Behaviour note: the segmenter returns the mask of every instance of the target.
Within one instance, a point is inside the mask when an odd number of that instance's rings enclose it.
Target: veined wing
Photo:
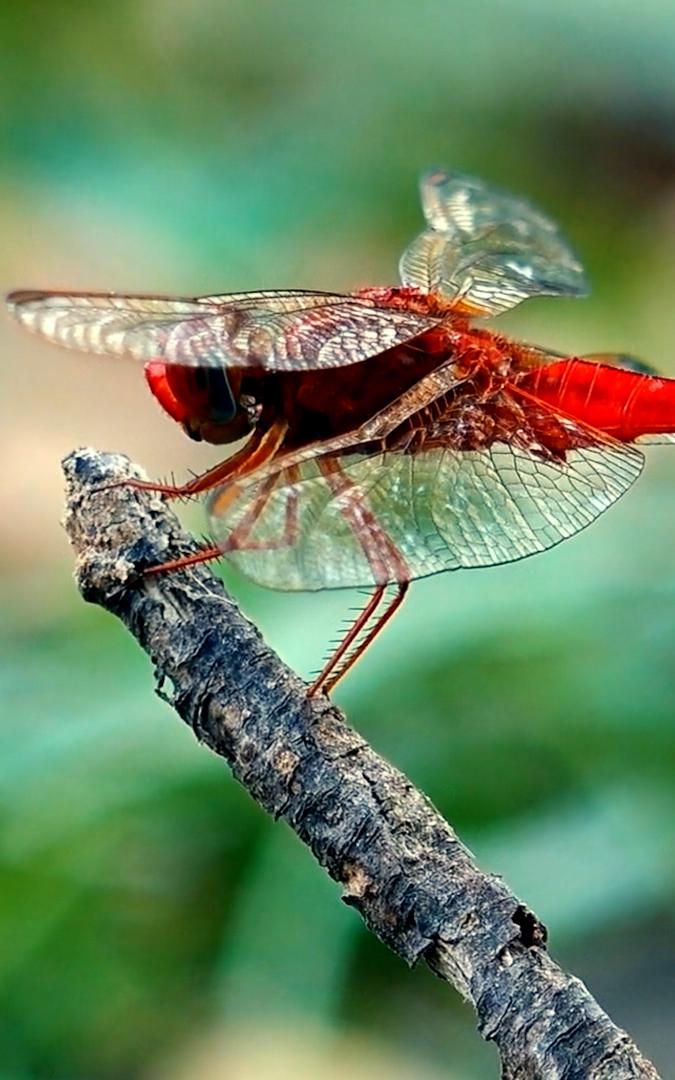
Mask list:
[[[581,264],[554,222],[526,201],[491,187],[479,180],[457,174],[436,170],[422,175],[420,183],[422,207],[428,226],[411,244],[401,258],[399,269],[404,284],[457,299],[476,314],[495,315],[514,306],[526,298],[539,295],[584,296],[588,289]]]
[[[585,528],[628,489],[642,469],[643,456],[636,448],[615,441],[593,442],[580,430],[582,445],[557,458],[540,446],[497,442],[485,449],[465,451],[439,445],[418,452],[384,451],[374,444],[352,447],[350,452],[315,457],[242,485],[239,497],[231,502],[217,491],[210,500],[211,527],[225,554],[242,573],[264,586],[288,590],[310,590],[369,585],[427,576],[441,571],[488,566],[513,561],[547,549]]]
[[[271,370],[330,368],[354,364],[411,339],[437,323],[438,318],[392,309],[367,298],[299,290],[231,294],[190,299],[150,296],[127,296],[114,294],[16,291],[7,296],[9,310],[23,326],[58,345],[96,354],[131,357],[143,363],[156,359],[183,366],[212,367],[258,367]]]

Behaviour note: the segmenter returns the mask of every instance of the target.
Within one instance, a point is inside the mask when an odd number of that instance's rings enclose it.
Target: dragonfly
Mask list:
[[[399,259],[400,286],[367,286],[346,294],[299,289],[268,290],[193,297],[18,290],[6,297],[10,311],[24,327],[63,347],[141,362],[150,390],[164,410],[193,439],[240,446],[212,468],[181,485],[130,480],[131,486],[159,492],[169,498],[206,495],[212,540],[195,552],[151,569],[155,573],[175,571],[223,556],[257,584],[286,591],[367,587],[369,598],[308,689],[309,696],[330,692],[393,617],[413,580],[446,571],[508,563],[548,549],[584,529],[627,491],[643,468],[642,441],[672,441],[675,431],[675,383],[628,356],[616,354],[568,355],[513,340],[486,326],[484,321],[536,296],[581,297],[589,291],[581,263],[555,223],[531,203],[474,178],[436,168],[421,175],[420,190],[425,226]]]

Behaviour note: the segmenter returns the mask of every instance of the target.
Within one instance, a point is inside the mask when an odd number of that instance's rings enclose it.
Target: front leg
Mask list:
[[[257,428],[243,447],[229,458],[183,484],[178,485],[131,479],[120,482],[125,486],[138,490],[158,493],[169,499],[194,497],[248,475],[272,459],[280,449],[288,429],[287,421],[277,420],[269,428],[263,429]]]
[[[195,476],[183,484],[179,485],[131,478],[121,482],[120,486],[129,487],[133,489],[161,494],[168,499],[187,498],[193,497],[208,491],[226,482],[236,471],[236,460],[242,452],[220,463],[205,472]]]

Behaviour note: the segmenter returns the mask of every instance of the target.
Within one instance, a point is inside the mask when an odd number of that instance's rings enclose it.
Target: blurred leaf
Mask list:
[[[352,962],[352,942],[362,926],[355,913],[340,903],[338,889],[319,868],[299,840],[283,825],[278,825],[258,847],[244,877],[222,949],[215,991],[218,1004],[229,1023],[244,1024],[254,1017],[273,1023],[290,1018],[328,1026],[336,1023],[346,973]]]

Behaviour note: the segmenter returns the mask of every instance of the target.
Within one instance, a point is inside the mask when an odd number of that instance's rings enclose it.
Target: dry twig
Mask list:
[[[72,453],[64,462],[68,493],[66,527],[77,556],[76,577],[82,596],[119,616],[152,659],[160,682],[171,684],[171,704],[200,740],[223,758],[256,801],[274,816],[284,818],[343,889],[343,899],[358,910],[369,928],[410,965],[423,959],[436,974],[454,985],[476,1011],[480,1033],[498,1046],[504,1078],[559,1080],[659,1080],[656,1072],[625,1032],[615,1026],[579,980],[561,970],[546,953],[546,929],[499,878],[482,872],[450,827],[408,779],[377,755],[328,700],[307,701],[304,684],[277,658],[223,590],[221,583],[204,567],[161,577],[138,578],[139,571],[189,550],[192,545],[172,513],[158,497],[110,484],[141,473],[124,457],[87,450]]]

